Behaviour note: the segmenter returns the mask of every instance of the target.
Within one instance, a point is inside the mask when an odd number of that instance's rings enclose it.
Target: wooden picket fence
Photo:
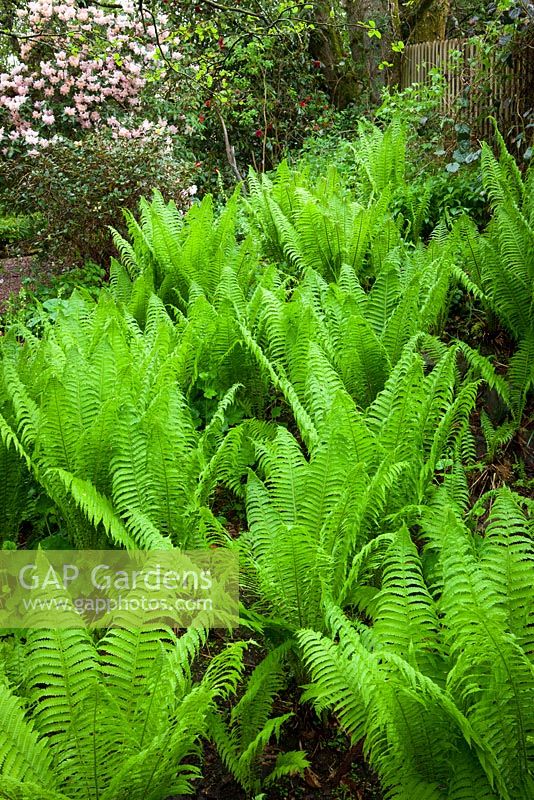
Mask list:
[[[449,39],[439,41],[420,43],[407,46],[404,53],[401,70],[401,89],[416,83],[428,83],[430,70],[437,67],[443,74],[446,82],[445,92],[441,102],[441,112],[454,118],[469,121],[477,135],[491,138],[492,126],[487,118],[490,114],[497,119],[500,128],[507,138],[514,132],[524,127],[525,115],[534,104],[534,51],[528,50],[517,53],[513,58],[513,64],[505,66],[499,59],[497,50],[493,53],[485,69],[480,70],[476,43],[468,39]]]

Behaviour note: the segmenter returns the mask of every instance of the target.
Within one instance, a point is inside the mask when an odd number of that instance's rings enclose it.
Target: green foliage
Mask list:
[[[366,126],[360,122],[358,139],[355,149],[355,156],[359,177],[359,183],[365,193],[371,196],[379,196],[386,188],[393,192],[404,184],[406,165],[406,125],[401,120],[399,116],[395,116],[390,124],[382,131],[375,126]]]
[[[342,265],[346,264],[358,274],[362,269],[367,250],[377,232],[385,221],[386,204],[384,200],[372,201],[366,206],[347,198],[335,170],[312,188],[311,182],[305,173],[291,174],[284,162],[277,170],[274,182],[266,176],[258,177],[251,173],[249,180],[251,197],[249,207],[256,226],[263,232],[264,246],[269,257],[280,263],[287,263],[300,273],[309,268],[315,269],[328,281],[338,281]]]
[[[35,216],[27,215],[2,215],[0,218],[0,246],[4,246],[26,241],[30,239],[34,233],[38,225],[38,221]]]
[[[188,304],[201,292],[212,303],[221,292],[221,284],[235,282],[236,304],[247,296],[254,281],[257,262],[257,252],[251,236],[239,245],[236,240],[237,214],[237,193],[228,203],[220,215],[215,214],[212,197],[208,195],[183,217],[173,201],[166,203],[157,191],[151,202],[140,201],[140,225],[131,213],[125,213],[132,245],[114,230],[114,240],[122,258],[121,266],[115,259],[112,263],[111,280],[122,301],[129,301],[136,292],[136,279],[142,277],[148,289],[154,291],[164,302],[177,306],[182,313],[186,313]],[[131,293],[127,293],[128,279],[131,285]]]
[[[28,470],[15,449],[15,445],[7,439],[0,441],[0,499],[3,516],[0,531],[0,546],[6,541],[16,541],[23,520],[31,515],[32,507],[31,489],[32,485]]]
[[[250,165],[260,171],[274,168],[288,149],[298,148],[311,130],[332,115],[320,65],[313,61],[308,47],[313,26],[313,11],[305,5],[274,1],[262,2],[253,1],[242,5],[213,8],[208,5],[168,5],[167,9],[183,56],[178,66],[172,64],[166,75],[175,85],[170,97],[160,101],[163,116],[183,114],[190,132],[190,146],[199,159],[196,183],[206,191],[214,191],[220,178],[225,185],[235,185],[237,175],[229,166],[224,130],[234,151],[237,171],[244,177]]]
[[[256,793],[260,791],[262,784],[268,786],[283,776],[301,773],[309,764],[302,751],[286,752],[278,755],[273,767],[267,774],[261,775],[261,758],[266,747],[273,738],[278,741],[283,724],[292,716],[291,712],[277,717],[271,717],[273,702],[276,696],[286,685],[286,658],[289,646],[285,645],[271,651],[253,671],[247,682],[245,692],[231,711],[230,718],[227,723],[221,714],[211,714],[209,721],[210,733],[216,744],[223,761],[235,778],[247,792]]]
[[[19,293],[7,302],[0,321],[0,327],[8,331],[12,325],[22,324],[34,333],[40,332],[46,323],[55,321],[60,310],[65,306],[66,300],[75,289],[82,289],[96,299],[106,275],[105,270],[97,264],[89,261],[82,266],[63,271],[59,274],[43,274],[37,266],[27,278],[23,279]]]
[[[68,538],[79,547],[95,547],[109,539],[122,546],[167,547],[173,542],[191,546],[201,543],[219,527],[205,504],[214,485],[209,466],[224,443],[225,414],[232,405],[237,387],[231,387],[202,432],[197,430],[182,388],[196,342],[179,328],[175,328],[155,295],[149,300],[144,332],[130,315],[124,316],[107,292],[102,292],[98,304],[76,293],[60,312],[55,326],[47,326],[43,339],[37,339],[25,330],[26,344],[21,348],[14,334],[5,338],[2,350],[2,392],[7,400],[0,419],[2,440],[12,459],[15,452],[59,511]]]
[[[455,271],[465,287],[483,301],[499,319],[518,343],[518,348],[511,360],[507,376],[510,390],[511,405],[515,418],[519,421],[526,402],[527,393],[534,380],[534,214],[532,186],[534,182],[534,171],[530,170],[524,180],[513,158],[506,149],[503,139],[498,135],[500,154],[498,161],[487,144],[482,146],[482,170],[484,186],[493,208],[493,217],[482,236],[468,219],[460,220],[455,231],[463,264]]]
[[[361,575],[398,528],[399,520],[411,521],[416,508],[431,502],[436,489],[435,480],[439,476],[458,503],[466,503],[467,488],[460,466],[460,447],[476,397],[477,383],[470,381],[457,387],[456,351],[444,349],[432,370],[425,376],[424,363],[417,349],[417,337],[407,345],[397,366],[365,414],[359,411],[326,358],[316,351],[308,356],[310,374],[308,411],[302,410],[305,423],[295,414],[302,438],[307,442],[308,458],[293,436],[282,428],[258,446],[259,474],[250,475],[247,488],[247,516],[251,532],[242,538],[249,590],[255,589],[259,608],[289,631],[304,625],[318,629],[324,628],[323,601],[325,594],[341,606],[359,605],[365,595],[361,593]],[[427,347],[436,344],[422,337]]]
[[[174,318],[182,321],[184,338],[189,354],[182,361],[183,386],[191,403],[195,419],[209,420],[221,399],[238,382],[244,387],[239,396],[243,399],[241,414],[262,413],[266,400],[267,382],[241,341],[237,320],[248,314],[248,301],[262,283],[256,244],[251,234],[239,243],[237,239],[238,213],[237,194],[219,216],[215,214],[212,198],[208,196],[183,217],[172,202],[167,205],[156,192],[151,203],[141,202],[141,224],[130,214],[128,220],[131,244],[115,231],[114,238],[121,256],[120,262],[113,258],[110,274],[110,282],[117,299],[127,304],[130,312],[142,327],[146,324],[148,302],[153,291],[165,303]],[[267,285],[275,279],[267,273]]]
[[[405,237],[410,241],[428,240],[434,229],[444,220],[453,221],[466,212],[478,223],[485,221],[487,210],[479,167],[480,150],[473,150],[470,142],[471,130],[468,125],[438,118],[437,107],[441,94],[441,75],[432,74],[433,95],[427,100],[425,87],[416,86],[399,93],[389,93],[378,111],[376,124],[360,121],[344,126],[349,129],[334,135],[319,135],[307,141],[301,163],[310,168],[315,180],[334,162],[343,176],[343,183],[351,188],[359,199],[368,202],[370,196],[375,196],[388,187],[390,209]]]
[[[529,595],[533,552],[531,532],[517,500],[508,490],[499,493],[489,516],[486,539],[471,533],[446,495],[423,517],[422,532],[426,546],[416,548],[406,528],[399,529],[378,566],[379,590],[365,610],[370,623],[352,622],[332,603],[327,603],[327,619],[332,639],[308,629],[297,634],[313,681],[306,694],[319,708],[332,707],[356,742],[364,737],[366,752],[391,797],[400,798],[530,798],[533,790],[534,673],[532,658],[532,611]]]
[[[76,142],[62,141],[47,148],[37,160],[31,157],[20,158],[11,165],[2,190],[10,203],[16,202],[18,209],[25,213],[39,212],[39,227],[33,232],[42,256],[62,265],[82,264],[89,259],[105,265],[111,253],[111,238],[105,229],[108,224],[117,224],[123,208],[135,209],[141,196],[150,193],[157,183],[166,186],[167,193],[185,208],[188,204],[189,173],[184,164],[185,153],[175,156],[163,139],[150,139],[114,140],[104,134],[93,133]]]
[[[234,688],[241,671],[242,644],[231,646],[213,659],[210,669],[199,683],[193,684],[190,678],[190,660],[203,640],[203,634],[194,629],[178,638],[168,629],[118,627],[111,630],[95,645],[87,632],[75,628],[63,630],[37,630],[30,634],[21,654],[24,672],[20,689],[1,683],[3,723],[0,738],[0,796],[9,800],[36,797],[52,800],[146,798],[165,800],[170,794],[188,794],[192,792],[192,781],[199,776],[198,768],[189,763],[197,757],[199,737],[206,733],[207,721],[217,699],[226,697]]]
[[[34,524],[32,547],[50,522],[48,533],[79,547],[171,548],[220,546],[235,549],[241,560],[243,624],[262,636],[267,652],[236,694],[246,642],[238,642],[211,660],[200,683],[191,684],[191,661],[205,641],[206,632],[191,629],[178,639],[171,631],[117,626],[97,643],[82,630],[34,631],[1,650],[0,677],[4,722],[0,739],[0,795],[9,798],[155,798],[190,791],[199,736],[210,736],[226,768],[250,795],[309,766],[303,751],[282,752],[290,715],[277,710],[289,683],[308,681],[305,697],[320,710],[331,708],[377,771],[387,796],[399,800],[530,800],[533,791],[534,623],[530,601],[534,560],[529,502],[504,489],[492,492],[473,507],[469,473],[477,458],[472,423],[483,383],[516,415],[495,430],[487,413],[479,417],[493,455],[516,429],[531,376],[531,176],[525,182],[504,150],[498,163],[484,147],[481,166],[495,216],[483,235],[463,219],[451,232],[442,220],[428,238],[425,230],[431,195],[411,191],[406,127],[396,118],[385,130],[362,124],[354,148],[353,186],[334,168],[318,179],[310,167],[292,169],[284,162],[273,175],[250,174],[248,196],[234,195],[220,211],[208,196],[184,213],[157,193],[141,202],[139,218],[126,211],[127,233],[113,232],[119,256],[111,261],[110,286],[95,293],[82,289],[41,310],[29,326],[14,318],[0,344],[0,501],[4,514],[3,544],[12,548],[23,525]],[[479,351],[443,333],[458,280],[504,321],[519,344],[505,380]]]

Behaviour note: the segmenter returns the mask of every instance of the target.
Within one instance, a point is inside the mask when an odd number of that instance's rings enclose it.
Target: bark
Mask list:
[[[447,22],[451,11],[451,0],[421,0],[413,8],[408,21],[411,29],[409,40],[413,43],[439,40],[446,39]]]
[[[332,4],[327,0],[320,0],[315,4],[314,13],[314,19],[316,28],[310,39],[310,54],[314,60],[320,62],[323,75],[326,86],[333,103],[339,108],[343,108],[356,100],[358,85],[350,63],[350,59],[346,51],[339,23],[331,14]]]
[[[400,24],[398,0],[346,0],[346,7],[351,51],[358,83],[359,93],[371,104],[375,105],[380,102],[380,91],[390,79],[395,80],[395,72],[390,75],[386,69],[380,70],[379,65],[384,61],[397,63],[397,59],[392,58],[391,43],[400,37]],[[362,24],[374,21],[382,35],[381,39],[369,36]]]

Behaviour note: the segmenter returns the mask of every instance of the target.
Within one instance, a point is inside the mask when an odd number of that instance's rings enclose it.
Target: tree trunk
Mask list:
[[[382,62],[392,62],[391,42],[399,38],[399,15],[398,0],[345,0],[351,51],[360,94],[370,104],[375,105],[379,103],[381,90],[386,84],[389,74],[386,69],[378,69]],[[372,21],[381,34],[381,39],[374,36],[370,37],[367,30],[362,26]]]
[[[445,39],[448,18],[451,10],[451,0],[420,0],[420,2],[413,8],[410,21],[411,32],[409,38],[412,43],[440,40]]]
[[[313,59],[320,63],[326,86],[333,103],[339,108],[343,108],[356,99],[358,92],[358,84],[350,65],[350,58],[345,47],[338,19],[332,15],[332,3],[328,0],[320,0],[315,5],[313,13],[315,25],[315,29],[310,38],[309,52]]]

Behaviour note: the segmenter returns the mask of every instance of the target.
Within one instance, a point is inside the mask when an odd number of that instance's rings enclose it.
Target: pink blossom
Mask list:
[[[135,125],[131,112],[125,113],[125,106],[133,110],[141,105],[140,93],[146,84],[146,77],[159,68],[155,58],[155,31],[151,26],[146,30],[136,15],[135,0],[118,0],[120,8],[118,12],[91,5],[80,8],[76,0],[31,0],[16,12],[17,25],[37,41],[53,31],[46,59],[37,64],[32,60],[33,40],[22,42],[18,62],[11,65],[0,76],[0,105],[7,113],[9,135],[17,132],[12,141],[22,138],[30,145],[39,134],[30,126],[37,123],[50,128],[59,119],[69,122],[69,136],[75,135],[77,129],[102,125],[114,115],[108,114],[114,105],[120,109],[120,120],[107,124],[124,139],[148,135],[148,131]],[[161,41],[166,48],[166,16],[157,15]],[[54,100],[54,111],[42,108],[42,98]],[[160,120],[160,131],[176,132],[176,126],[167,126]],[[53,139],[48,137],[38,143],[42,147]],[[81,39],[79,30],[85,30],[89,35]],[[172,58],[180,55],[171,51]],[[115,58],[119,52],[122,62]],[[152,126],[150,136],[156,135]],[[31,91],[32,102],[27,102]]]

